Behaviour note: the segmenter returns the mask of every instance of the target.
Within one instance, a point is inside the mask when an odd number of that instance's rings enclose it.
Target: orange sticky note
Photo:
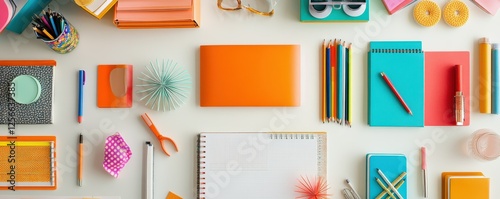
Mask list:
[[[172,192],[169,192],[167,195],[166,199],[181,199],[183,198],[177,195]]]

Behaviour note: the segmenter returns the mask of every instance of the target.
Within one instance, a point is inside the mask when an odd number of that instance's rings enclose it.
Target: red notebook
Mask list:
[[[465,117],[464,126],[468,126],[470,122],[470,56],[468,51],[444,51],[440,52],[425,52],[425,126],[455,126],[454,103],[454,98],[456,90],[456,70],[455,65],[462,65],[462,91],[465,98]]]

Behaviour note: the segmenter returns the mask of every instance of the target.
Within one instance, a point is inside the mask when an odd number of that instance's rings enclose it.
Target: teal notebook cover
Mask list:
[[[42,11],[52,0],[26,0],[27,2],[23,5],[25,6],[18,6],[17,10],[19,10],[17,12],[8,25],[6,29],[15,33],[20,34],[24,31],[31,22],[32,18],[35,14],[39,15]]]
[[[422,50],[422,43],[419,41],[375,41],[370,43],[370,50],[368,53],[368,124],[371,126],[389,126],[424,127],[424,54]],[[412,112],[412,115],[409,114],[392,91],[381,75],[382,71],[385,73],[408,106]]]
[[[310,11],[309,3],[310,1],[315,2],[327,2],[323,0],[300,0],[300,21],[305,22],[336,22],[334,21],[342,22],[346,22],[350,21],[357,22],[364,22],[369,21],[370,15],[370,0],[366,0],[365,9],[360,16],[354,17],[347,15],[343,9],[341,5],[336,5],[333,7],[330,5],[324,6],[326,5],[316,5],[317,10],[323,11],[332,9],[330,14],[324,18],[320,19],[313,16]],[[343,4],[348,3],[349,2],[336,1]],[[356,0],[352,2],[364,2],[361,0]],[[357,5],[353,7],[358,7]],[[328,1],[331,2],[333,1]],[[355,8],[358,9],[360,8]]]
[[[366,181],[367,199],[374,199],[380,194],[384,191],[378,183],[377,184],[376,178],[380,179],[386,188],[390,189],[390,188],[377,171],[379,168],[391,183],[398,178],[403,172],[407,173],[407,159],[404,154],[380,153],[370,153],[366,155],[366,177],[367,177]],[[407,198],[408,173],[401,179],[404,180],[399,188],[397,189],[403,198]],[[391,190],[391,193],[397,198],[398,198],[396,194]],[[382,198],[386,198],[390,195],[385,194]]]

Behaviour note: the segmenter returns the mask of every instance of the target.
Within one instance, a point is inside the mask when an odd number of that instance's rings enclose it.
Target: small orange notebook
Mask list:
[[[200,47],[200,106],[204,107],[217,106],[215,107],[232,106],[300,106],[300,45],[205,45]]]
[[[442,199],[489,199],[490,179],[486,177],[480,172],[443,172],[441,176],[442,178]]]
[[[468,126],[470,123],[470,69],[470,56],[468,51],[438,51],[434,52],[425,52],[425,126],[455,126],[456,124],[454,112],[454,98],[456,90],[455,86],[457,81],[456,74],[456,65],[462,65],[462,91],[465,98],[465,117],[464,126]]]

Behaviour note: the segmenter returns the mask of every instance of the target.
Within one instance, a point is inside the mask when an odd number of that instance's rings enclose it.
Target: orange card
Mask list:
[[[116,65],[98,65],[97,86],[97,106],[100,108],[128,108],[132,107],[133,85],[133,65],[118,64]]]

